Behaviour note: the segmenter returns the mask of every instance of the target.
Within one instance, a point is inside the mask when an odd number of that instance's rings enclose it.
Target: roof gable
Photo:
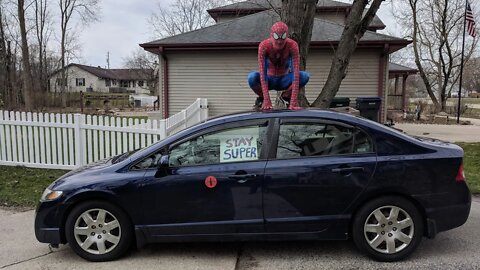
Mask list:
[[[248,0],[241,2],[235,3],[219,7],[208,10],[207,11],[216,21],[219,14],[229,14],[246,15],[274,8],[280,8],[282,4],[280,0]],[[348,3],[330,0],[319,0],[317,4],[317,13],[320,11],[341,11],[346,12],[353,5]],[[379,17],[375,16],[370,25],[371,28],[378,29],[384,29],[385,25]]]

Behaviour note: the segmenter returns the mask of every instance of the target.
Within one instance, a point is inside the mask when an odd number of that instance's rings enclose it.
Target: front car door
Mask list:
[[[154,237],[155,241],[174,240],[171,236],[176,236],[179,240],[183,235],[193,240],[192,235],[196,235],[199,240],[215,235],[232,235],[236,233],[259,233],[264,232],[264,227],[262,207],[262,187],[266,162],[266,133],[268,126],[268,121],[263,120],[238,123],[209,130],[174,143],[169,148],[156,157],[157,161],[163,155],[169,154],[169,166],[165,171],[153,170],[147,170],[142,188],[144,204],[148,207],[149,216],[143,229],[150,237]]]
[[[349,217],[342,214],[345,210],[354,200],[366,186],[374,172],[376,164],[376,156],[372,142],[368,135],[360,129],[341,123],[328,121],[299,119],[284,119],[276,123],[278,134],[278,140],[277,147],[271,152],[273,159],[268,162],[265,174],[264,189],[264,214],[266,222],[266,230],[271,233],[316,232],[325,232],[329,226],[337,226],[335,231],[343,232],[347,231]],[[336,239],[346,237],[341,233],[334,235],[330,233],[328,237]]]

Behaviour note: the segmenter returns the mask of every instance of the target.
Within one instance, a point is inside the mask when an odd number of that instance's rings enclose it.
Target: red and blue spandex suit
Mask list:
[[[298,45],[294,40],[287,38],[288,32],[288,27],[283,22],[278,22],[272,26],[270,38],[265,40],[260,43],[258,51],[258,61],[259,71],[254,71],[248,74],[248,82],[253,91],[259,96],[259,101],[263,100],[262,109],[269,110],[272,106],[268,90],[286,91],[282,95],[283,98],[290,99],[289,109],[298,109],[298,94],[299,88],[303,87],[309,82],[309,73],[299,70],[299,52]]]

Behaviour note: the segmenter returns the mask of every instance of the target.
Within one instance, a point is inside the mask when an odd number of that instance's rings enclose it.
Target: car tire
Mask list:
[[[132,225],[127,215],[118,207],[110,203],[102,201],[92,201],[82,203],[75,207],[68,216],[65,225],[66,238],[71,248],[81,257],[89,261],[97,262],[114,260],[124,255],[132,244],[133,236]]]
[[[422,239],[424,228],[424,223],[421,215],[415,205],[407,199],[397,196],[389,196],[387,197],[381,197],[367,202],[355,215],[352,227],[352,233],[353,239],[357,247],[372,258],[378,261],[389,262],[401,260],[409,256],[418,246]]]

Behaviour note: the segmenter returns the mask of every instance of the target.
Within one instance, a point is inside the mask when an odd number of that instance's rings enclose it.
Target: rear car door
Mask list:
[[[205,236],[220,234],[249,233],[260,233],[264,231],[262,204],[262,185],[266,163],[264,151],[265,145],[265,137],[268,121],[263,120],[239,123],[203,132],[182,140],[173,144],[165,154],[169,154],[169,167],[166,172],[147,170],[142,188],[144,196],[144,205],[149,207],[148,211],[149,216],[146,220],[149,235],[158,237],[188,235],[196,234]]]
[[[376,156],[373,143],[368,134],[360,129],[340,122],[324,121],[316,119],[285,119],[277,121],[276,126],[278,133],[276,147],[270,153],[272,159],[268,161],[265,173],[264,190],[264,214],[266,222],[266,230],[271,233],[286,232],[320,232],[326,230],[331,224],[343,224],[341,220],[348,220],[349,216],[343,215],[345,210],[363,190],[373,175],[376,165]]]

